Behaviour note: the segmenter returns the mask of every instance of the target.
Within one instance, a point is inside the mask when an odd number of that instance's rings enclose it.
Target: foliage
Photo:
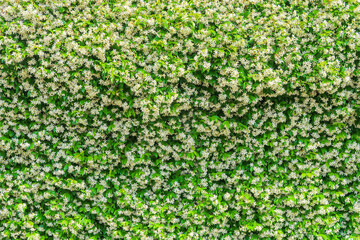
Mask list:
[[[0,4],[0,239],[310,239],[354,239],[360,237],[360,32],[360,1],[340,0],[241,0],[148,1],[32,0],[3,0]]]

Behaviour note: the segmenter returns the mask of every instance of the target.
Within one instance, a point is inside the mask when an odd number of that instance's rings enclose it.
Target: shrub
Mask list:
[[[360,41],[360,1],[340,0],[290,0],[164,1],[14,0],[7,0],[0,3],[0,233],[1,239],[343,239],[360,237],[360,107],[359,79]]]

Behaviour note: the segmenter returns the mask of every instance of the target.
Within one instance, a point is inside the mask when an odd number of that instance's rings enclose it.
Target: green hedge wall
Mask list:
[[[200,0],[188,1],[22,0],[1,0],[0,8],[0,239],[226,239],[360,239],[360,2],[355,0]]]

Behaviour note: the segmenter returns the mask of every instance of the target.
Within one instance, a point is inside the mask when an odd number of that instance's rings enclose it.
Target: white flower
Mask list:
[[[211,65],[212,64],[208,62],[204,62],[203,65],[204,68],[206,69],[210,69]]]
[[[360,201],[359,201],[355,202],[355,203],[353,207],[353,211],[359,213],[360,213]]]

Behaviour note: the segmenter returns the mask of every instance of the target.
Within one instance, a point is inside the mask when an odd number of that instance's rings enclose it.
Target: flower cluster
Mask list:
[[[0,4],[0,239],[155,239],[343,239],[360,236],[360,4],[357,0],[193,0],[189,1],[135,0],[6,0]]]

